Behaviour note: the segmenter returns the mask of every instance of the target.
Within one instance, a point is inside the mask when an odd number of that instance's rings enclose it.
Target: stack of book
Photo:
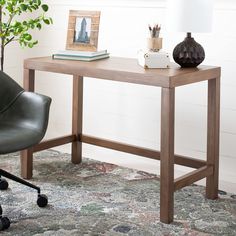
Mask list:
[[[109,53],[105,50],[92,52],[93,51],[79,51],[65,50],[63,51],[59,51],[55,54],[52,55],[53,60],[54,59],[69,60],[90,61],[91,61],[107,58],[109,57]]]

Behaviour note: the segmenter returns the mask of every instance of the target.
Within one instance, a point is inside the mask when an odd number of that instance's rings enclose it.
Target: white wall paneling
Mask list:
[[[136,57],[137,50],[145,47],[148,34],[147,25],[154,22],[161,23],[163,27],[162,34],[165,50],[171,53],[174,46],[185,38],[184,34],[169,32],[165,29],[167,15],[166,6],[166,1],[162,0],[131,0],[127,1],[121,0],[85,0],[48,0],[50,7],[49,15],[55,20],[53,26],[47,27],[34,35],[39,39],[39,44],[35,49],[23,51],[13,46],[9,47],[7,72],[16,76],[19,82],[19,74],[22,70],[22,59],[27,57],[51,55],[55,51],[65,48],[66,40],[68,13],[70,9],[85,10],[101,10],[101,17],[99,39],[99,49],[108,49],[112,56]],[[84,133],[122,141],[146,147],[159,149],[160,143],[159,133],[160,129],[160,89],[156,87],[127,84],[86,78],[84,86]],[[232,23],[236,21],[236,4],[234,0],[216,0],[214,12],[214,25],[212,34],[194,34],[195,39],[204,46],[206,53],[205,64],[222,65],[221,133],[220,162],[220,187],[224,189],[236,192],[236,173],[234,169],[236,162],[236,60],[236,28]],[[188,155],[204,159],[206,155],[206,143],[207,83],[202,83],[176,88],[176,150],[179,154]],[[36,88],[38,92],[50,95],[53,99],[50,121],[47,137],[66,134],[70,133],[71,119],[71,80],[69,76],[50,73],[37,72]],[[84,148],[84,156],[111,162],[131,167],[135,167],[157,173],[159,172],[159,162],[118,152],[83,144]],[[186,171],[186,168],[177,167],[176,176]],[[58,149],[70,152],[70,146],[67,145]],[[20,63],[14,57],[15,52],[19,55]]]

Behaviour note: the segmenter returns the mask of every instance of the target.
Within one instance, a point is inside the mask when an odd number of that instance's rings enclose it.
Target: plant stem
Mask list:
[[[5,70],[4,69],[4,50],[5,48],[2,41],[1,46],[1,71]]]
[[[14,35],[13,37],[8,40],[4,45],[4,47],[15,39]]]
[[[4,67],[3,69],[4,61],[4,37],[2,36],[1,39],[1,71],[3,71]],[[0,7],[0,23],[2,24],[2,7]],[[2,34],[2,26],[1,24],[0,27],[0,33]]]

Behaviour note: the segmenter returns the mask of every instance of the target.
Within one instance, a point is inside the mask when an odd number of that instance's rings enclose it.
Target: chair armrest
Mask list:
[[[49,111],[51,102],[51,98],[50,98],[46,96],[31,92],[28,92],[24,91],[15,101],[8,109],[1,114],[0,121],[4,122],[11,123],[18,126],[23,127],[34,130],[37,132],[41,133],[43,139],[43,137],[47,128],[49,116]]]

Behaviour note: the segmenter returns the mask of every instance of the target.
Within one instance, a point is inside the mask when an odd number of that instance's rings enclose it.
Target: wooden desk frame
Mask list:
[[[24,68],[24,88],[28,91],[34,91],[35,75],[35,70],[61,73],[73,75],[73,93],[72,126],[72,134],[42,142],[34,147],[21,152],[21,173],[23,178],[29,179],[32,177],[33,165],[33,153],[50,148],[68,143],[72,143],[72,154],[71,159],[72,163],[77,164],[81,163],[82,159],[82,143],[85,143],[141,156],[157,160],[160,160],[160,221],[164,223],[171,223],[173,220],[174,198],[174,191],[180,189],[206,177],[206,197],[210,199],[216,199],[218,195],[219,155],[219,130],[220,108],[220,67],[203,67],[188,69],[175,68],[166,70],[144,70],[136,64],[136,60],[123,58],[112,58],[91,63],[64,61],[54,61],[48,58],[25,59]],[[160,151],[153,150],[90,136],[83,134],[82,129],[83,95],[83,76],[113,80],[125,82],[151,85],[154,86],[160,86],[162,90],[161,101],[161,144]],[[203,81],[208,79],[208,107],[207,130],[207,154],[206,161],[196,159],[189,157],[174,154],[174,126],[175,104],[175,87],[192,83]],[[195,170],[174,180],[174,164],[195,168]]]

